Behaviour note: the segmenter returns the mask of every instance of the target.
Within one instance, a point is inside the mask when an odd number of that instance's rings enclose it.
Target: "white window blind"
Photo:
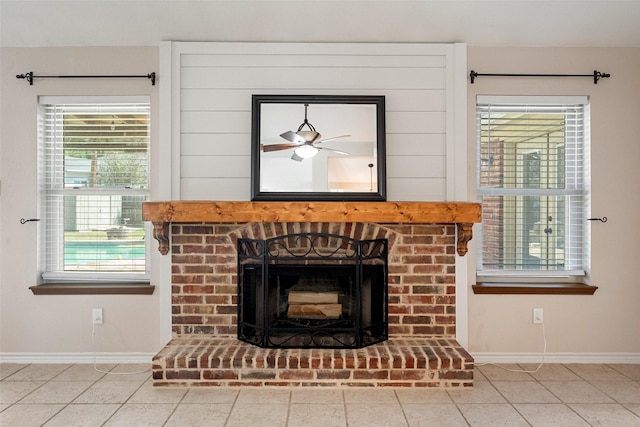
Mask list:
[[[41,97],[40,102],[40,169],[42,232],[40,255],[43,277],[46,281],[69,280],[148,280],[147,242],[144,223],[141,216],[142,202],[147,199],[149,192],[149,126],[150,106],[147,98],[116,99],[111,98],[89,99]]]
[[[589,199],[588,127],[586,121],[587,99],[583,97],[555,98],[479,97],[477,103],[477,193],[483,208],[482,230],[478,264],[480,272],[491,274],[570,275],[583,275],[587,265],[588,247],[586,217]]]

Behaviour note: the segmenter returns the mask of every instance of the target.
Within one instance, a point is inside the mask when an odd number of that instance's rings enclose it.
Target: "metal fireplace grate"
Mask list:
[[[387,291],[388,261],[388,239],[360,240],[338,235],[322,233],[297,233],[264,240],[238,239],[238,339],[261,347],[276,348],[359,348],[387,340],[388,334]]]

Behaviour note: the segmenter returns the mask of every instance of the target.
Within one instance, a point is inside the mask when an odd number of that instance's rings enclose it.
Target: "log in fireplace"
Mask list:
[[[362,348],[388,339],[387,303],[388,245],[387,239],[359,240],[339,235],[320,233],[299,233],[280,236],[265,240],[238,239],[238,339],[261,347],[276,348]]]

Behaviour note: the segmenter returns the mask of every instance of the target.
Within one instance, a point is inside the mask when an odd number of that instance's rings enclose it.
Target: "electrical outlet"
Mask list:
[[[534,308],[533,311],[533,323],[536,324],[542,324],[543,322],[543,309],[541,308]]]
[[[103,309],[101,308],[93,308],[92,313],[92,320],[93,324],[103,324]]]

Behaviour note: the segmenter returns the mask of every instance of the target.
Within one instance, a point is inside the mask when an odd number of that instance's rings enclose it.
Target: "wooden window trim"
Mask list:
[[[472,286],[474,294],[507,294],[530,295],[593,295],[599,287],[582,283],[507,283],[485,282],[479,282]]]
[[[156,286],[146,283],[102,283],[98,284],[84,283],[56,283],[54,284],[46,284],[31,286],[29,289],[36,295],[153,295]]]

